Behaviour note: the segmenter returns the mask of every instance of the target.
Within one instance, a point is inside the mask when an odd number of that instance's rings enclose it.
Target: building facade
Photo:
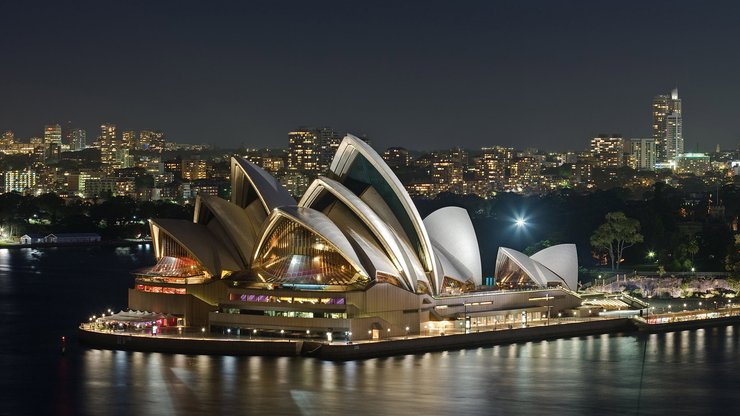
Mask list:
[[[630,164],[633,169],[640,170],[655,171],[656,153],[655,139],[649,138],[635,138],[630,140]]]
[[[681,122],[682,106],[681,99],[679,98],[677,89],[673,89],[670,95],[659,95],[653,98],[652,105],[652,126],[653,136],[656,146],[656,160],[659,162],[664,162],[671,159],[668,149],[667,135],[668,131],[667,119],[669,115],[673,115],[674,135],[676,131],[675,123],[679,125],[678,130],[682,130]]]
[[[603,134],[591,139],[590,145],[590,151],[596,163],[596,166],[605,169],[615,169],[623,166],[624,156],[624,140],[621,135],[603,135]]]
[[[512,322],[521,315],[541,320],[549,307],[567,308],[579,305],[579,297],[571,292],[575,274],[562,278],[560,288],[535,280],[530,290],[513,293],[489,291],[483,288],[481,259],[476,234],[466,210],[456,207],[444,207],[422,219],[411,198],[391,169],[368,144],[353,136],[344,137],[326,175],[314,179],[297,202],[275,178],[245,158],[231,158],[231,201],[200,193],[196,198],[193,221],[162,219],[149,220],[157,264],[137,273],[135,288],[129,290],[129,308],[176,315],[184,325],[207,325],[213,330],[260,331],[260,335],[330,333],[338,338],[367,339],[418,333],[475,318],[475,324]]]

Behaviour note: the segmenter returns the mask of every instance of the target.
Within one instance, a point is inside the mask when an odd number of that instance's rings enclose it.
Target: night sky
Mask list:
[[[415,149],[505,145],[555,150],[584,149],[589,138],[598,133],[621,133],[628,137],[650,137],[651,98],[678,85],[683,104],[686,150],[736,147],[740,141],[740,2],[663,1],[605,2],[530,1],[496,2],[323,2],[99,1],[85,2],[3,2],[0,6],[0,130],[13,129],[19,137],[41,136],[44,123],[65,122],[88,129],[89,142],[97,135],[100,122],[114,122],[121,130],[162,129],[172,141],[214,144],[223,147],[287,146],[287,132],[300,125],[331,126],[339,130],[369,135],[378,149],[395,144]]]

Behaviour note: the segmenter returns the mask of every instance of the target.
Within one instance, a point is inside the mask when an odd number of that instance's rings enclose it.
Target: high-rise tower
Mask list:
[[[677,88],[672,90],[671,95],[659,95],[655,97],[652,102],[652,123],[653,137],[655,141],[656,151],[656,160],[663,161],[675,158],[677,146],[675,145],[680,141],[681,152],[683,152],[683,137],[675,137],[676,132],[682,133],[681,104],[681,100],[678,95]],[[674,123],[674,136],[671,137],[673,154],[668,154],[668,144],[669,138],[666,136],[668,132],[668,115],[672,115],[672,123]],[[675,127],[676,123],[678,127]]]
[[[101,134],[98,140],[98,146],[101,152],[101,164],[111,170],[115,161],[115,152],[120,147],[120,143],[118,141],[116,131],[116,125],[107,123],[101,125]]]

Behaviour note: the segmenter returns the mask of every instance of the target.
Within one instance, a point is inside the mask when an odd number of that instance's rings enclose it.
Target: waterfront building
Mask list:
[[[494,276],[496,286],[502,289],[517,289],[537,287],[563,286],[573,290],[577,290],[578,264],[576,246],[572,244],[561,244],[546,248],[530,256],[510,248],[501,247],[498,251]]]
[[[231,201],[200,193],[196,198],[193,220],[150,219],[152,239],[157,262],[153,267],[137,272],[135,287],[129,290],[129,308],[174,315],[184,325],[207,325],[213,330],[260,331],[261,335],[333,334],[336,338],[363,339],[423,333],[425,327],[463,324],[484,325],[509,324],[524,319],[545,320],[548,311],[572,308],[581,303],[574,292],[574,276],[561,279],[559,288],[534,276],[528,290],[509,292],[484,290],[481,260],[476,234],[466,210],[456,207],[444,207],[422,219],[411,198],[391,169],[369,145],[354,136],[344,137],[326,175],[313,180],[297,202],[276,178],[245,158],[231,158]]]

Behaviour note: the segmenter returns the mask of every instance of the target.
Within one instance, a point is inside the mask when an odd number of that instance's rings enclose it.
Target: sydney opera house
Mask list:
[[[325,336],[328,332],[337,338],[363,339],[424,333],[435,334],[456,329],[518,324],[547,319],[550,313],[574,309],[582,302],[576,293],[577,265],[575,245],[554,246],[531,256],[503,247],[495,260],[495,278],[483,280],[478,238],[466,210],[456,207],[444,207],[422,219],[409,195],[391,169],[369,145],[350,134],[341,143],[326,176],[319,176],[297,202],[276,179],[254,164],[242,158],[231,158],[231,201],[201,194],[196,201],[193,220],[150,219],[151,233],[157,264],[136,274],[136,286],[129,291],[129,308],[175,315],[181,325],[206,327],[215,332],[258,333],[264,336]]]

